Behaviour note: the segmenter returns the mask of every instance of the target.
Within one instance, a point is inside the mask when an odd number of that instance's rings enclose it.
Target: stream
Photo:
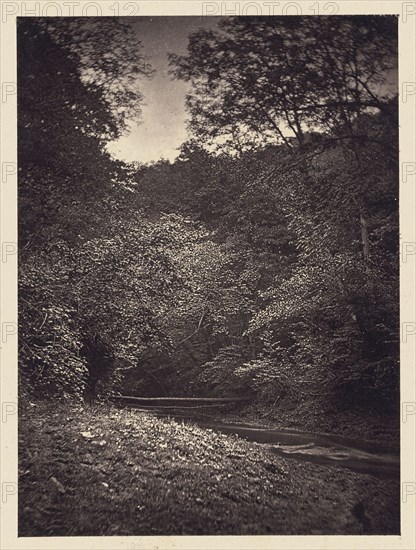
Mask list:
[[[380,443],[356,440],[346,437],[315,434],[285,429],[275,429],[268,427],[248,424],[224,422],[214,419],[199,411],[192,411],[192,407],[157,406],[151,405],[134,405],[130,403],[126,406],[145,412],[151,412],[161,417],[169,417],[179,421],[194,423],[203,428],[226,434],[235,434],[244,439],[267,446],[271,452],[289,459],[312,462],[319,464],[347,468],[354,471],[383,477],[400,478],[400,454],[384,453]]]

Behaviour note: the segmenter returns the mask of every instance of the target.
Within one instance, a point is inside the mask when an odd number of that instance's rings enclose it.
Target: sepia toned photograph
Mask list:
[[[400,535],[400,398],[398,17],[394,15],[193,16],[85,17],[17,17],[18,229],[18,537],[273,535]]]

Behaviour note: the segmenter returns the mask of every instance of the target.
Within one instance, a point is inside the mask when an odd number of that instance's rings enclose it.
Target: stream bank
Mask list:
[[[113,407],[99,407],[39,402],[21,405],[19,423],[19,536],[175,535],[337,534],[351,535],[374,534],[398,534],[400,530],[400,481],[389,479],[325,465],[290,460],[269,452],[260,444],[186,423],[138,411],[119,410]]]
[[[394,449],[384,441],[371,441],[339,435],[324,434],[272,427],[259,424],[225,421],[223,416],[218,417],[212,412],[227,406],[234,406],[244,401],[240,399],[233,402],[233,398],[143,398],[123,396],[116,399],[118,405],[129,410],[153,413],[160,418],[171,418],[177,421],[189,423],[227,435],[237,435],[243,439],[261,444],[271,452],[278,455],[296,460],[347,468],[353,471],[400,479],[400,454],[398,449]]]
[[[326,406],[322,401],[306,400],[295,407],[285,406],[279,407],[254,402],[237,404],[232,407],[224,407],[222,411],[212,416],[213,419],[228,422],[236,422],[246,424],[260,425],[269,428],[314,433],[324,436],[348,438],[366,441],[377,450],[382,449],[387,452],[398,453],[400,448],[400,409],[395,412],[353,408],[344,410]]]

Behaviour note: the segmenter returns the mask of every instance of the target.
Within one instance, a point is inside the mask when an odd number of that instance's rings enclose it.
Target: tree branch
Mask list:
[[[177,348],[184,343],[194,336],[194,335],[198,333],[201,328],[202,322],[208,312],[204,311],[200,319],[196,330],[188,336],[179,342],[175,347],[176,348]]]

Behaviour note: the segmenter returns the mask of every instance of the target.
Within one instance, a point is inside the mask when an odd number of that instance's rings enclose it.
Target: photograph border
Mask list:
[[[416,139],[416,3],[400,1],[323,1],[303,0],[278,2],[245,0],[233,2],[181,0],[141,0],[137,1],[111,0],[90,1],[86,0],[62,1],[35,0],[31,1],[0,1],[1,49],[0,82],[1,90],[1,130],[0,134],[1,174],[0,190],[1,292],[1,455],[1,548],[6,550],[59,548],[63,549],[194,549],[198,548],[279,549],[392,549],[413,550],[416,545],[415,525],[416,509],[416,463],[415,459],[416,437],[416,306],[415,285],[416,235]],[[399,19],[400,189],[400,303],[401,433],[401,536],[217,536],[41,537],[17,537],[17,426],[18,422],[17,367],[17,145],[16,17],[45,16],[169,16],[295,15],[319,15],[397,15]]]

